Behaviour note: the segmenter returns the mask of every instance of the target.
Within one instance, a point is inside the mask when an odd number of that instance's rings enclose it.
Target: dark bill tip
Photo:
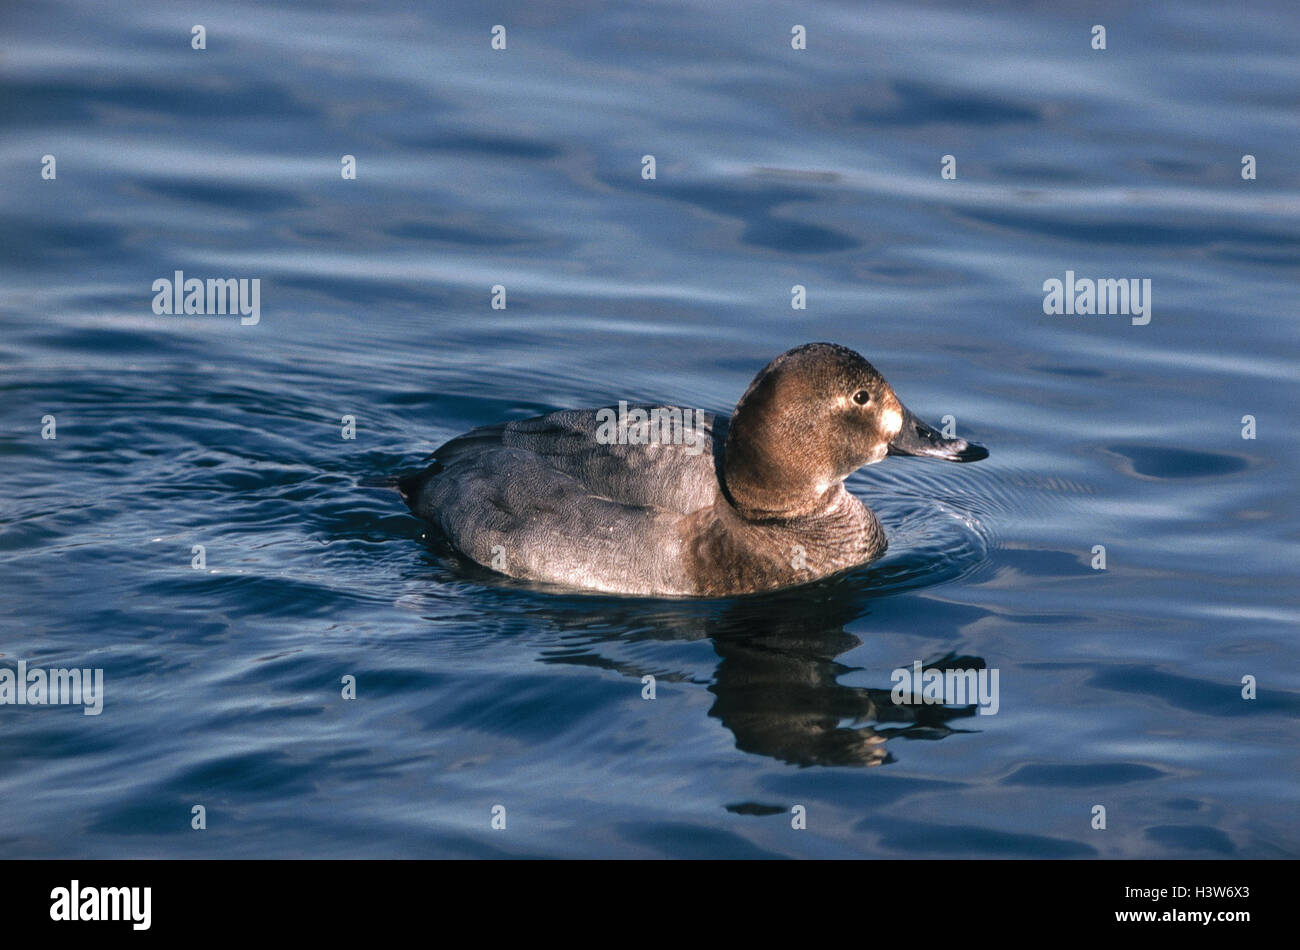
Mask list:
[[[973,443],[965,442],[964,447],[953,456],[952,460],[958,462],[970,462],[982,460],[989,456],[989,452],[984,446]]]
[[[895,455],[938,458],[943,460],[957,462],[971,462],[986,459],[990,455],[986,447],[961,439],[946,439],[937,431],[917,418],[905,409],[903,423],[898,434],[889,445],[888,454]]]

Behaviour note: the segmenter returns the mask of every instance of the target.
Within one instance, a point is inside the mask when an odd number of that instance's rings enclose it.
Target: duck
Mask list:
[[[844,487],[849,474],[892,456],[913,456],[963,463],[989,457],[984,446],[943,435],[908,411],[885,378],[862,356],[846,346],[825,342],[800,345],[776,357],[758,372],[729,416],[675,406],[623,403],[598,409],[566,410],[476,428],[443,444],[428,457],[428,467],[396,477],[396,487],[412,513],[437,528],[457,552],[483,567],[517,579],[570,590],[645,597],[702,598],[747,595],[807,584],[880,559],[888,545],[876,513]]]

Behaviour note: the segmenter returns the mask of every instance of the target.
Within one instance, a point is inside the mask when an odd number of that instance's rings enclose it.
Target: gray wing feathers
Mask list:
[[[678,527],[683,515],[714,503],[718,494],[713,451],[713,416],[704,413],[705,439],[699,450],[684,444],[625,445],[597,443],[596,410],[577,410],[476,429],[445,444],[434,453],[435,464],[405,484],[404,491],[415,513],[438,524],[457,548],[477,562],[514,576],[624,592],[687,590]]]

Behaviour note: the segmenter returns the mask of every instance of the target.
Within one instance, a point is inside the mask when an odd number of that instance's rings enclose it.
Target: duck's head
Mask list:
[[[727,434],[723,474],[729,496],[742,515],[752,519],[799,517],[819,511],[832,491],[853,471],[891,455],[924,456],[958,462],[976,461],[988,457],[987,449],[960,439],[948,439],[912,414],[874,367],[853,350],[835,344],[815,343],[794,348],[773,360],[755,378],[737,404]]]

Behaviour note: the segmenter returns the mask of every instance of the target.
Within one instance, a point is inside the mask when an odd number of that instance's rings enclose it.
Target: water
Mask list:
[[[5,665],[102,667],[107,689],[102,716],[64,707],[0,707],[0,854],[7,856],[831,856],[1266,857],[1298,854],[1296,731],[1300,708],[1295,299],[1300,230],[1295,10],[1194,3],[1061,15],[1045,7],[800,3],[724,12],[705,2],[604,6],[367,3],[315,12],[275,3],[14,6],[4,12],[0,531]],[[542,592],[456,565],[380,481],[471,426],[563,408],[659,399],[726,413],[759,367],[788,346],[835,340],[867,355],[915,412],[990,447],[978,466],[893,458],[849,480],[883,517],[892,548],[879,564],[793,593],[730,601],[662,602]],[[998,714],[891,704],[891,670],[941,660],[1000,671]],[[151,283],[173,274],[261,279],[261,318],[154,315]],[[1152,317],[1044,315],[1042,282],[1066,274],[1152,280]],[[1107,25],[1108,49],[1089,48],[1091,22]],[[493,24],[507,25],[507,50],[489,49]],[[790,49],[793,23],[807,26],[808,50]],[[792,285],[807,286],[808,310],[790,309]],[[207,27],[207,50],[189,48],[193,23]],[[1241,155],[1256,156],[1258,180],[1241,179]],[[507,287],[507,310],[489,308],[492,285]],[[942,155],[956,157],[957,180],[939,178]],[[488,825],[495,804],[507,806],[506,831]],[[193,805],[206,806],[207,830],[191,830]],[[356,156],[357,180],[340,176],[342,155]],[[56,156],[57,179],[39,177],[44,154]]]

